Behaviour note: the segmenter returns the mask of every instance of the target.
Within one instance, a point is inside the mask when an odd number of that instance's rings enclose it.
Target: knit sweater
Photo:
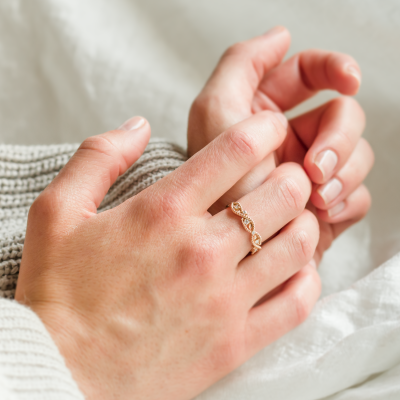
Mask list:
[[[69,372],[61,355],[42,322],[33,311],[13,300],[23,251],[28,211],[32,203],[40,193],[54,178],[76,150],[79,145],[67,144],[68,145],[25,146],[0,145],[0,400],[39,399],[80,399],[84,398]],[[185,155],[182,149],[163,140],[152,139],[140,159],[122,176],[118,178],[105,197],[99,208],[99,212],[115,207],[165,176],[185,162]]]

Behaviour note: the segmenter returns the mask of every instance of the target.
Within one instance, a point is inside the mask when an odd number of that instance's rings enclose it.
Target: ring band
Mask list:
[[[243,208],[239,202],[231,202],[230,207],[233,213],[241,217],[242,224],[246,231],[248,231],[251,235],[251,241],[252,245],[251,254],[254,254],[261,249],[262,238],[261,238],[260,234],[255,231],[255,224],[254,222]]]

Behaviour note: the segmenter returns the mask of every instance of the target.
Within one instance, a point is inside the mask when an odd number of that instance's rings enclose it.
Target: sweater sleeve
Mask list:
[[[78,145],[33,146],[22,146],[0,145],[0,399],[83,399],[57,348],[39,318],[28,308],[12,300],[14,296],[23,249],[29,208],[37,196],[54,178],[76,150]],[[105,197],[99,208],[99,212],[115,207],[159,180],[183,164],[186,159],[185,152],[180,148],[161,139],[152,139],[140,159],[122,176],[118,178]]]
[[[33,311],[13,300],[0,299],[0,399],[21,400],[49,399],[70,400],[84,399],[65,364],[62,357],[43,324]]]

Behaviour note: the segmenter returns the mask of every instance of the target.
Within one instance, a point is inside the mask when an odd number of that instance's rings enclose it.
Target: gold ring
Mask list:
[[[261,238],[260,234],[255,231],[255,224],[253,220],[249,216],[245,210],[244,210],[239,202],[232,202],[230,205],[231,210],[237,215],[241,217],[242,224],[245,229],[251,234],[251,241],[252,245],[251,254],[254,254],[261,249],[262,238]]]

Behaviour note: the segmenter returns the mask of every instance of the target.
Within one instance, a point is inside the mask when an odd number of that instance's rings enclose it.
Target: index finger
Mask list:
[[[203,214],[225,193],[249,171],[262,160],[281,145],[286,135],[287,120],[280,114],[269,111],[263,111],[233,126],[219,136],[191,158],[182,166],[162,180],[163,187],[157,187],[164,194],[171,193],[178,198],[180,204],[188,205],[191,214]]]
[[[277,26],[263,35],[255,37],[249,40],[237,43],[232,46],[225,52],[199,97],[204,96],[217,97],[220,103],[224,103],[225,98],[230,104],[233,97],[242,116],[243,111],[250,112],[252,101],[260,82],[268,71],[280,64],[288,49],[290,44],[290,35],[287,29],[281,26]]]
[[[350,56],[342,53],[313,49],[300,52],[278,66],[264,77],[258,89],[263,96],[255,96],[256,108],[261,107],[257,102],[265,102],[265,97],[272,101],[283,111],[289,110],[309,98],[315,95],[318,91],[327,89],[335,90],[344,95],[353,95],[357,93],[361,82],[361,74],[360,69],[356,61]]]

